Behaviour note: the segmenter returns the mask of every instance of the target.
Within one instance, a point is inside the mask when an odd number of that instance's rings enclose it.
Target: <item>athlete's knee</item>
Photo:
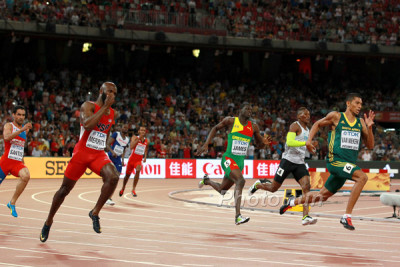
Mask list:
[[[64,198],[71,192],[72,188],[72,187],[66,185],[62,185],[58,191],[58,194],[62,197]]]
[[[303,185],[302,186],[303,193],[307,193],[310,192],[311,187],[310,184],[311,183],[307,183]]]
[[[364,184],[366,184],[368,180],[368,176],[364,173],[362,171],[362,174],[360,176],[359,181]]]
[[[136,171],[139,172],[141,171],[142,167],[142,165],[138,165],[136,168]]]
[[[245,179],[243,178],[239,178],[236,182],[236,186],[241,187],[243,188],[245,184]]]
[[[28,172],[26,173],[25,173],[21,175],[20,176],[21,181],[25,182],[23,183],[28,183],[30,179],[30,173]]]

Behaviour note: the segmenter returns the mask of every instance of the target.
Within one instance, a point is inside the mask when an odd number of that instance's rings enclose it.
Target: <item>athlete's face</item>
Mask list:
[[[19,125],[22,125],[25,119],[26,114],[25,110],[21,109],[19,109],[15,112],[17,113],[13,113],[13,118],[15,123]]]
[[[139,136],[142,138],[145,136],[146,132],[146,128],[144,127],[140,127],[139,131],[137,132],[139,132]]]
[[[241,113],[241,114],[247,118],[250,118],[252,115],[252,107],[250,105],[246,105],[246,106],[242,108]]]
[[[106,83],[106,84],[102,86],[101,97],[104,104],[108,95],[114,95],[115,98],[117,91],[117,90],[116,86],[112,83]]]
[[[129,125],[124,125],[121,130],[122,133],[126,135],[127,133],[128,135],[128,129],[129,131],[128,126]]]
[[[304,110],[298,115],[298,119],[302,122],[303,122],[307,124],[310,122],[310,112],[308,110]]]
[[[348,108],[353,114],[358,115],[360,113],[362,106],[362,99],[358,97],[354,97],[351,101],[348,101],[346,102],[347,106],[347,110]]]

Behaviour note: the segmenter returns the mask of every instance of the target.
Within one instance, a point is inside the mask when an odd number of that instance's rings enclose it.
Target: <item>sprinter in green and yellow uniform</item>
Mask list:
[[[309,203],[313,203],[326,200],[337,192],[344,184],[347,179],[352,179],[355,183],[352,189],[345,213],[340,222],[346,229],[353,230],[355,229],[351,221],[351,215],[354,207],[368,179],[367,175],[355,164],[361,147],[361,137],[369,150],[374,147],[374,136],[372,130],[375,115],[373,111],[369,111],[369,114],[364,114],[364,118],[358,118],[362,105],[362,99],[360,95],[355,93],[349,93],[346,98],[346,111],[342,113],[334,111],[315,123],[310,130],[309,138],[306,143],[306,147],[310,152],[314,152],[315,148],[311,143],[313,138],[318,131],[320,127],[329,126],[331,130],[328,137],[328,144],[329,152],[327,160],[327,169],[331,173],[323,188],[317,193],[308,193],[301,197],[296,199],[290,199],[287,204],[283,205],[279,210],[282,215],[289,207],[300,204]]]
[[[223,155],[221,163],[223,169],[225,173],[223,180],[221,184],[210,180],[207,173],[199,184],[199,188],[209,184],[211,186],[222,195],[235,184],[235,191],[234,195],[236,212],[235,221],[237,225],[248,222],[250,218],[241,216],[240,209],[242,191],[245,184],[245,181],[242,172],[244,165],[244,160],[247,154],[247,150],[251,142],[253,135],[255,140],[256,145],[261,148],[270,143],[269,137],[262,137],[258,125],[249,121],[252,113],[252,107],[249,105],[245,105],[240,111],[239,117],[225,117],[222,121],[212,128],[206,141],[203,146],[198,149],[196,155],[200,155],[203,153],[208,151],[208,147],[211,143],[218,131],[224,129],[229,129],[227,150]]]

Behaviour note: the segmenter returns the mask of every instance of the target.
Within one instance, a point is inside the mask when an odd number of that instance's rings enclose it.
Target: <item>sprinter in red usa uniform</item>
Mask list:
[[[109,158],[105,151],[106,143],[111,127],[115,122],[115,116],[114,111],[111,107],[115,100],[117,89],[116,85],[111,82],[106,82],[101,86],[99,96],[96,102],[85,102],[81,107],[80,117],[81,127],[81,132],[79,141],[75,147],[72,157],[65,172],[63,182],[59,190],[55,193],[48,217],[42,229],[40,239],[43,243],[47,240],[54,216],[66,197],[73,188],[78,180],[88,168],[102,177],[104,183],[101,189],[101,193],[94,208],[89,213],[89,217],[92,219],[94,232],[101,233],[101,229],[98,215],[104,204],[114,191],[119,179],[119,174],[114,165]]]
[[[26,111],[24,106],[18,106],[20,105],[14,107],[12,117],[13,115],[13,122],[7,123],[5,124],[3,132],[5,150],[0,160],[0,185],[6,176],[10,173],[15,176],[20,178],[17,184],[16,189],[11,200],[7,205],[11,212],[11,216],[18,217],[15,207],[16,202],[21,194],[24,190],[30,178],[30,174],[28,169],[24,164],[23,160],[24,154],[24,149],[27,133],[32,127],[32,123],[23,124],[26,117]]]

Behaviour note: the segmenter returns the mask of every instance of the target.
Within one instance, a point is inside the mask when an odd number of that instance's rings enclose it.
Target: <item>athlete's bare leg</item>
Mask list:
[[[235,201],[235,205],[236,217],[240,215],[240,210],[242,193],[245,183],[245,181],[241,171],[238,169],[234,169],[236,170],[232,170],[230,174],[230,178],[234,181],[235,185],[235,195],[234,193]]]
[[[19,174],[19,180],[16,186],[15,192],[14,193],[10,201],[12,205],[16,205],[15,204],[19,197],[22,193],[26,187],[30,179],[30,174],[28,168],[24,168],[20,170],[18,176]]]
[[[47,219],[45,223],[47,226],[51,226],[53,222],[53,219],[56,213],[66,197],[74,187],[76,183],[76,181],[70,179],[64,176],[62,184],[58,191],[55,193]]]
[[[308,204],[320,202],[323,202],[330,198],[330,197],[335,194],[331,192],[324,186],[319,192],[309,192],[300,197],[295,199],[294,203],[295,205],[304,204]]]
[[[225,195],[226,191],[230,189],[234,183],[233,181],[224,176],[224,177],[221,184],[213,181],[210,179],[206,179],[204,182],[205,185],[209,185],[222,195]]]
[[[298,182],[302,188],[303,194],[308,194],[310,191],[310,177],[308,176],[303,176]],[[308,215],[309,211],[309,205],[306,203],[304,203],[303,206],[303,217],[307,215]]]
[[[138,165],[136,168],[136,172],[134,178],[132,190],[135,191],[137,184],[139,180],[140,174],[141,168],[142,170],[142,165]]]
[[[355,182],[351,191],[351,192],[346,209],[346,214],[352,214],[353,209],[362,191],[362,190],[366,183],[368,179],[367,175],[362,171],[360,170],[356,170],[353,174],[352,178]]]
[[[100,173],[100,174],[103,179],[103,185],[101,189],[101,193],[94,208],[93,207],[92,214],[96,216],[97,216],[107,200],[111,196],[115,189],[117,185],[119,177],[118,172],[113,163],[109,163],[104,166],[103,167]]]
[[[282,184],[279,183],[274,180],[273,179],[272,183],[262,183],[257,185],[256,187],[257,189],[261,189],[271,192],[275,192],[280,188]]]

